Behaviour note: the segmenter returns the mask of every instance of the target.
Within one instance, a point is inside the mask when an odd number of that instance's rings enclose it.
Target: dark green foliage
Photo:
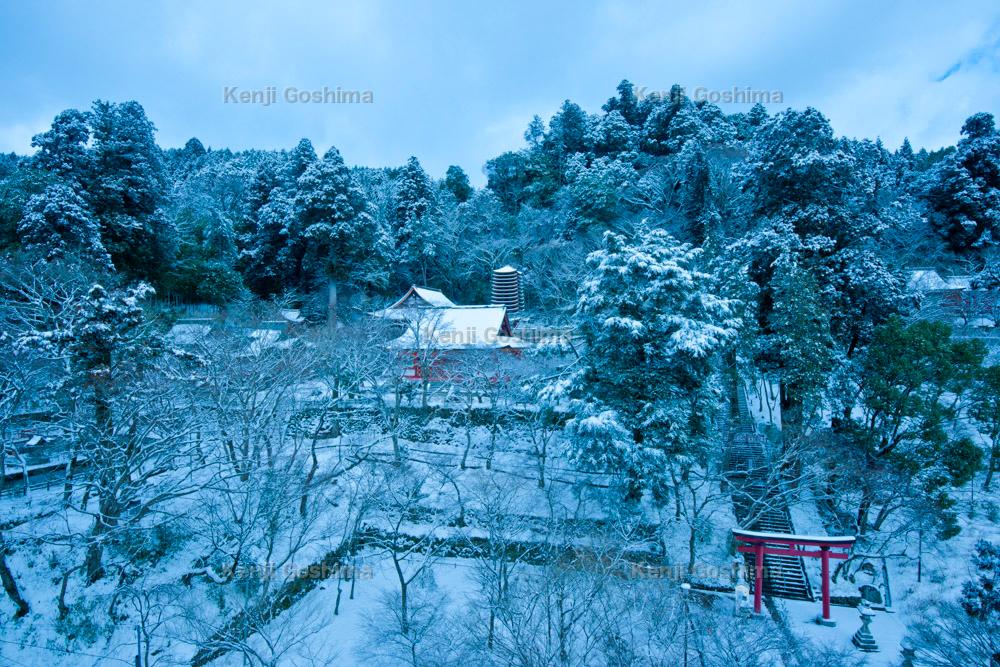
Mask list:
[[[60,112],[53,121],[51,129],[32,138],[32,146],[38,148],[38,152],[32,157],[38,167],[63,179],[77,183],[87,182],[92,169],[92,156],[87,147],[91,134],[90,126],[91,118],[89,114],[73,109]]]
[[[461,203],[466,202],[473,193],[473,189],[470,183],[467,175],[461,167],[453,165],[448,167],[445,178],[444,185],[447,190],[452,193],[456,200]]]
[[[18,246],[20,242],[17,228],[24,214],[25,206],[32,196],[42,193],[48,186],[57,182],[57,177],[43,170],[30,166],[29,161],[25,160],[13,166],[8,174],[0,180],[0,247],[7,248]]]
[[[102,238],[118,270],[129,276],[157,281],[170,263],[175,238],[172,227],[159,209],[165,202],[167,182],[161,151],[154,139],[155,128],[137,102],[116,103],[96,101],[91,112],[93,144],[92,150],[93,174],[89,181],[88,190],[93,211],[102,228]]]
[[[437,201],[430,181],[416,157],[411,157],[401,171],[397,179],[394,200],[394,235],[395,245],[399,258],[413,280],[424,285],[428,284],[428,267],[436,255],[441,241],[436,219],[437,211]]]
[[[961,139],[955,152],[942,160],[936,167],[926,197],[930,207],[934,226],[956,252],[984,248],[994,245],[996,237],[1000,237],[1000,136],[997,132],[992,114],[980,113],[970,117],[963,126]]]
[[[981,620],[1000,621],[1000,545],[981,540],[977,543],[973,563],[978,575],[977,579],[964,583],[962,587],[962,596],[960,600],[962,607],[968,615]]]
[[[288,247],[288,261],[296,263],[292,267],[292,279],[305,290],[314,291],[329,281],[377,285],[381,280],[378,275],[384,274],[385,246],[373,219],[370,215],[362,192],[355,182],[337,149],[331,147],[320,161],[312,162],[297,180],[294,206],[296,226],[290,230],[290,243]]]
[[[854,372],[853,391],[858,398],[857,410],[845,413],[839,428],[862,454],[864,472],[860,479],[862,498],[858,521],[861,532],[866,529],[870,506],[883,502],[885,494],[902,493],[894,483],[911,487],[902,495],[911,497],[910,503],[927,507],[937,521],[940,534],[946,538],[956,533],[957,529],[949,488],[961,486],[969,482],[980,464],[981,452],[968,438],[955,438],[951,427],[958,414],[955,400],[945,396],[960,396],[968,390],[976,379],[986,354],[985,346],[978,340],[951,340],[951,327],[941,322],[919,321],[906,325],[900,319],[893,319],[876,330],[871,344]],[[898,482],[876,484],[868,474],[876,472],[897,476]]]

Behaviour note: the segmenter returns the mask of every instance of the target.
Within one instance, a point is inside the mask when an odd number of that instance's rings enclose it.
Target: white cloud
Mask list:
[[[31,138],[35,135],[48,129],[55,114],[43,116],[29,122],[0,125],[0,152],[4,153],[13,152],[22,155],[33,153],[35,149],[31,147]]]

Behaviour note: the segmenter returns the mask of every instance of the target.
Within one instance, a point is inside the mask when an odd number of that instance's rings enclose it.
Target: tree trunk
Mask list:
[[[328,284],[327,324],[333,330],[336,326],[337,322],[337,312],[338,296],[336,283],[333,279],[329,279]]]
[[[492,466],[496,445],[496,436],[497,438],[498,425],[494,423],[491,425],[490,432],[490,441],[485,464],[485,468],[488,470],[492,470]],[[496,406],[492,409],[496,410]]]
[[[408,608],[408,586],[401,578],[400,583],[400,591],[401,595],[400,599],[401,611],[400,619],[401,623],[401,630],[404,635],[408,637],[410,632]]]
[[[862,499],[857,513],[856,522],[859,535],[865,535],[867,528],[868,518],[873,502],[871,490],[865,487],[862,492]]]
[[[689,550],[688,574],[693,574],[695,568],[696,560],[697,541],[696,539],[697,533],[694,525],[693,524],[689,526],[689,538],[688,542]]]
[[[390,427],[394,458],[394,464],[397,466],[401,465],[401,451],[398,432],[400,407],[401,407],[401,398],[399,385],[397,385],[395,390],[394,409],[390,419]]]
[[[66,465],[66,469],[63,494],[63,503],[68,505],[71,499],[73,490],[73,480],[75,472],[76,458],[75,447]]]
[[[311,465],[303,484],[303,492],[300,501],[300,505],[299,509],[300,517],[305,518],[307,509],[309,489],[318,467],[318,460],[316,452],[316,446],[317,438],[312,438],[310,453],[311,457]]]
[[[982,489],[989,492],[994,472],[1000,464],[1000,446],[994,444],[991,448],[991,452],[989,460],[987,464],[987,472]]]
[[[0,533],[0,582],[8,596],[17,608],[14,618],[20,618],[26,616],[30,611],[30,606],[20,593],[17,583],[6,561],[7,547],[2,535]]]
[[[460,469],[465,470],[467,466],[467,458],[472,446],[472,433],[470,421],[472,420],[468,413],[465,417],[467,422],[466,425],[466,445],[463,452],[460,463]]]
[[[103,562],[103,537],[109,529],[117,524],[118,510],[115,500],[110,498],[103,498],[99,501],[98,512],[91,534],[90,543],[87,549],[85,562],[87,581],[92,584],[97,581],[104,575]]]
[[[675,472],[671,466],[670,473],[673,490],[675,510],[675,520],[679,521],[682,516],[681,504],[680,500],[681,496],[680,482],[677,477]]]
[[[57,598],[57,604],[58,616],[60,619],[64,618],[68,615],[69,610],[65,602],[66,591],[69,578],[72,574],[81,568],[83,566],[76,566],[63,573],[59,594]]]

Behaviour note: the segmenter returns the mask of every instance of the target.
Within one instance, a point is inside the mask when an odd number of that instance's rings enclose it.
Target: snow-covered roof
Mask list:
[[[947,289],[947,284],[935,270],[915,270],[910,272],[907,281],[907,289],[912,292],[923,292]]]
[[[455,304],[439,290],[425,287],[419,287],[413,284],[403,296],[396,302],[385,310],[418,307],[445,308],[455,306]]]
[[[283,348],[287,348],[293,343],[292,339],[282,339],[282,331],[276,329],[262,328],[249,330],[248,334],[251,340],[247,350],[250,355],[254,356],[258,356],[265,350],[274,347]]]
[[[964,275],[957,275],[942,277],[937,271],[930,269],[910,270],[907,281],[907,289],[912,293],[952,290],[970,290],[972,285],[972,276]]]
[[[411,311],[406,331],[388,345],[398,349],[476,349],[521,348],[527,346],[524,341],[511,335],[505,307],[472,305],[433,309],[425,309],[421,312]]]
[[[517,269],[509,265],[504,266],[495,270],[495,273],[518,273]]]
[[[434,307],[451,307],[456,305],[439,290],[413,286],[412,288],[419,297]]]
[[[964,275],[956,275],[944,278],[946,284],[948,289],[959,290],[971,290],[972,276]]]
[[[301,315],[301,311],[298,309],[283,309],[279,312],[281,312],[282,317],[289,322],[294,323],[301,323],[305,321],[305,318]]]
[[[188,346],[197,344],[211,332],[212,326],[207,324],[185,323],[177,323],[172,326],[166,336],[167,340],[173,344],[181,346]]]
[[[406,311],[414,309],[443,308],[456,307],[456,304],[443,294],[440,290],[412,285],[400,299],[385,309],[372,312],[373,316],[385,319],[398,320],[407,320],[412,318]]]

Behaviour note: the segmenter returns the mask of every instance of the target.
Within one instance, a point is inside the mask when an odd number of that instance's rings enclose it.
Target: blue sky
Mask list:
[[[355,2],[23,2],[0,0],[0,151],[29,152],[31,135],[45,129],[60,109],[88,107],[93,99],[138,100],[156,125],[161,146],[180,146],[193,135],[211,147],[291,148],[301,136],[310,138],[320,153],[335,144],[351,165],[398,165],[415,154],[433,176],[441,176],[449,164],[459,164],[480,184],[483,162],[522,143],[522,133],[535,112],[547,119],[567,97],[595,113],[623,77],[650,90],[666,90],[674,83],[713,90],[752,89],[782,92],[784,102],[771,108],[815,106],[827,114],[839,135],[881,137],[892,148],[908,135],[915,146],[934,148],[956,142],[963,119],[977,111],[1000,113],[1000,3],[864,2],[643,3],[639,2]],[[286,88],[311,90],[324,88],[373,91],[373,104],[291,104],[281,99]],[[226,86],[247,90],[276,86],[279,100],[271,106],[224,103]],[[747,109],[747,105],[723,105],[728,112]]]

